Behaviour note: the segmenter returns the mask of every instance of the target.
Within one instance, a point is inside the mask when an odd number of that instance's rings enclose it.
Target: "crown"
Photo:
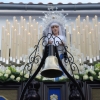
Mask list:
[[[52,99],[58,100],[58,96],[54,94],[52,95],[50,95],[50,100],[54,100]]]
[[[44,29],[50,24],[53,22],[56,22],[60,24],[65,28],[67,20],[66,19],[66,15],[67,15],[69,14],[64,14],[60,11],[49,11],[45,13],[44,12],[44,17],[39,17],[41,18],[43,22],[42,25]]]

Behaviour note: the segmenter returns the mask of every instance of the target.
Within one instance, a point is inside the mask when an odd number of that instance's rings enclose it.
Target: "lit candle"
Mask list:
[[[72,38],[72,45],[76,46],[76,31],[77,30],[73,29]]]
[[[20,59],[20,41],[21,43],[20,38],[20,34],[17,33],[17,48],[16,46],[17,52],[16,50],[17,54],[17,60]]]
[[[97,25],[98,19],[98,18],[95,14],[95,25]]]
[[[28,31],[27,37],[28,39],[27,43],[28,41],[28,50],[31,46],[30,42],[31,38],[31,35]]]
[[[98,32],[100,32],[100,22],[98,22]],[[100,43],[100,42],[99,41],[99,43]]]
[[[78,44],[78,48],[80,52],[81,51],[80,42],[80,33],[78,31],[77,36],[77,38],[78,42],[77,40]]]
[[[24,49],[23,47],[24,45],[23,46],[24,41],[24,37],[23,39],[24,33],[24,28],[25,27],[21,26],[20,33],[20,42],[21,40],[20,45],[20,55],[21,57],[24,53]]]
[[[32,18],[33,17],[29,16],[29,26],[33,25],[32,24]]]
[[[91,41],[92,37],[92,33],[90,31],[89,34],[89,48],[88,46],[89,52],[89,57],[92,58],[93,57],[92,52],[92,44],[91,46],[92,39]]]
[[[6,23],[6,30],[8,30],[8,24],[9,22],[7,18]]]
[[[5,51],[5,29],[3,25],[2,30],[2,35],[1,48],[1,57],[3,57],[4,59]]]
[[[24,54],[27,54],[27,50],[28,52],[27,47],[27,41],[26,43],[27,39],[27,36],[26,38],[27,34],[27,30],[25,28],[24,33]]]
[[[82,48],[84,56],[86,57],[86,42],[85,33],[85,29],[82,29],[83,37],[81,37],[82,41]]]
[[[96,41],[95,39],[96,45],[96,54],[98,57],[99,53],[99,46],[98,33],[98,27],[99,26],[95,25],[95,29],[96,33],[95,32]]]
[[[13,36],[14,38],[14,27],[12,25],[11,30],[11,54],[10,52],[11,56],[10,54],[11,58],[13,54],[13,49],[14,41]]]
[[[17,33],[16,29],[14,30],[13,39],[14,40],[13,47],[13,55],[12,55],[15,60],[16,58],[16,46],[17,48],[16,43],[16,39],[17,35],[16,37]]]
[[[10,39],[10,35],[6,30],[6,60],[8,64],[9,62],[9,49]]]
[[[95,27],[95,19],[93,17],[92,22],[93,27]]]
[[[85,29],[86,31],[85,32],[86,44],[85,48],[86,46],[86,54],[88,57],[89,53],[88,47],[89,45],[88,37],[89,38],[88,34],[89,36],[88,27],[86,24]]]
[[[36,28],[36,22],[34,18],[33,22],[33,26],[35,30]]]
[[[86,24],[86,20],[84,18],[83,20],[83,29],[85,29]]]
[[[36,46],[38,42],[38,21],[36,24]]]
[[[95,57],[95,50],[96,52],[95,47],[95,36],[94,29],[91,29],[91,33],[92,37],[91,40],[92,52],[93,57]]]
[[[34,35],[35,37],[34,33],[34,29],[32,24],[30,27],[31,39],[31,47],[34,47]]]
[[[9,34],[10,32],[10,22],[8,22],[8,28],[7,29]]]
[[[74,24],[75,23],[71,22],[71,34],[74,28]],[[66,29],[68,33],[69,31],[69,27],[67,25]]]
[[[86,16],[86,22],[88,26],[89,23],[89,16]]]
[[[78,26],[78,19],[76,19],[75,22],[76,22],[76,26]]]
[[[26,28],[26,19],[24,19],[23,22],[23,27]]]
[[[43,35],[43,27],[42,26],[40,26],[40,34],[39,35],[40,44],[39,44],[39,53],[40,53],[40,55],[42,56],[42,53],[43,53],[42,51],[43,51],[43,46],[42,46],[43,39],[41,39]],[[41,39],[41,40],[40,39]]]
[[[80,28],[80,15],[78,15],[78,25]]]
[[[65,33],[67,34],[67,42],[68,50],[70,53],[70,33],[69,32]]]
[[[92,34],[92,40],[93,48],[92,46],[93,52],[93,57],[96,57],[96,44],[95,40],[96,40],[95,34],[97,34],[95,32],[95,28],[91,30]]]
[[[15,23],[16,17],[14,15],[13,20],[13,25],[15,28]]]
[[[30,32],[30,25],[31,24],[27,23],[27,32]]]
[[[17,28],[17,24],[18,22],[19,21],[15,20],[15,26],[14,26],[16,30],[16,32],[18,32]]]

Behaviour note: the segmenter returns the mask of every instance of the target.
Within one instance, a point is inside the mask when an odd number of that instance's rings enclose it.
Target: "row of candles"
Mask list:
[[[6,24],[5,28],[3,25],[2,30],[2,38],[1,43],[2,41],[1,48],[1,55],[0,60],[2,64],[8,65],[11,64],[9,63],[18,65],[22,64],[24,64],[20,62],[25,62],[24,59],[27,54],[28,56],[28,49],[32,48],[36,45],[37,45],[39,39],[42,37],[43,33],[43,27],[41,26],[39,26],[38,22],[30,16],[29,15],[29,19],[28,23],[27,23],[25,18],[21,16],[20,21],[19,23],[16,18],[17,17],[13,17],[13,22],[12,26],[11,23],[7,20],[6,19]],[[71,53],[70,48],[73,44],[84,56],[84,58],[86,58],[88,57],[92,59],[97,57],[97,60],[99,60],[100,40],[100,22],[98,22],[98,18],[96,15],[92,20],[92,22],[89,21],[89,16],[86,16],[86,19],[83,19],[83,21],[80,20],[80,16],[78,16],[75,21],[75,24],[73,21],[70,26],[66,26],[66,36],[68,49]],[[39,45],[39,54],[42,55],[42,40]],[[95,60],[96,62],[96,59]]]
[[[81,53],[82,53],[86,59],[82,59],[82,60],[87,62],[87,60],[89,64],[93,64],[95,61],[99,61],[100,60],[99,55],[100,57],[100,51],[99,53],[100,49],[100,22],[98,22],[98,18],[95,14],[95,16],[90,23],[89,16],[86,16],[86,19],[83,19],[83,21],[80,20],[80,16],[77,17],[74,24],[72,21],[71,25],[66,27],[66,34],[68,39],[67,41],[68,47],[72,46],[73,44],[80,52]],[[70,37],[71,35],[71,39],[70,41]],[[68,50],[70,51],[70,47]]]
[[[39,26],[38,21],[37,23],[35,19],[32,19],[31,15],[30,17],[29,15],[29,22],[27,23],[25,18],[22,16],[21,15],[20,22],[17,21],[16,17],[13,17],[13,22],[12,26],[11,23],[7,20],[6,19],[6,24],[5,28],[3,25],[2,29],[2,33],[1,46],[1,55],[0,59],[1,63],[6,65],[8,66],[10,64],[20,65],[24,63],[25,62],[25,59],[24,59],[27,54],[28,56],[28,51],[29,49],[34,47],[38,43],[38,39],[42,37],[43,30],[42,26]],[[40,49],[38,50],[41,55],[42,52],[42,44],[40,41]],[[19,63],[22,61],[23,63]]]

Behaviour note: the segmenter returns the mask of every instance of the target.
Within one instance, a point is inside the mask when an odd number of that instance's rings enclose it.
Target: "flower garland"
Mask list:
[[[17,82],[26,81],[29,77],[29,73],[28,72],[24,72],[24,75],[23,72],[22,67],[13,67],[15,66],[5,67],[1,66],[0,71],[0,82],[3,82],[1,83],[11,81]]]
[[[100,62],[95,64],[94,67],[94,69],[92,69],[86,65],[82,62],[80,62],[80,58],[83,58],[83,54],[78,51],[80,50],[76,49],[73,45],[70,49],[71,49],[71,52],[74,58],[74,61],[77,65],[79,70],[79,74],[76,68],[74,72],[74,77],[77,81],[79,79],[85,81],[89,80],[92,81],[96,80],[100,81]],[[29,71],[25,71],[23,74],[23,70],[25,65],[24,65],[20,67],[10,66],[8,67],[0,66],[0,82],[7,82],[9,81],[20,82],[28,80],[29,76]],[[41,76],[40,71],[39,73],[36,77],[35,79],[39,81],[49,81],[47,82],[52,81],[53,83],[54,79],[55,78],[48,78]],[[58,78],[60,79],[57,81],[69,81],[68,77],[64,75]],[[39,64],[39,63],[37,64],[33,64],[31,75],[34,74],[34,73],[36,70]],[[66,70],[71,74],[71,70],[69,65],[65,66]],[[28,57],[33,50],[33,48],[31,48],[27,57],[26,58],[28,61]]]

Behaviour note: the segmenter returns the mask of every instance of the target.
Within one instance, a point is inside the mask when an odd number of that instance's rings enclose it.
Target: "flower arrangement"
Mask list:
[[[79,74],[77,70],[78,69],[75,69],[73,77],[77,80],[79,79],[85,81],[89,80],[92,81],[96,80],[100,81],[100,62],[95,64],[94,67],[94,69],[88,68],[87,65],[86,65],[82,62],[80,62],[80,58],[83,58],[83,54],[78,51],[80,50],[76,49],[73,45],[71,48],[71,52],[74,57],[74,61],[76,65],[77,64],[79,70]],[[29,76],[29,72],[28,71],[24,71],[24,74],[23,71],[25,65],[24,65],[20,67],[10,66],[8,67],[0,66],[0,82],[7,82],[9,81],[20,82],[28,80]],[[54,78],[46,78],[42,76],[41,77],[40,71],[39,73],[35,78],[36,80],[41,81],[53,81],[51,82],[55,81]],[[69,81],[68,77],[64,75],[58,78],[60,79],[57,81]],[[31,75],[35,72],[39,64],[38,62],[38,64],[34,64],[31,71]],[[68,65],[64,67],[67,69],[66,70],[71,74],[71,70],[69,65]],[[33,50],[33,49],[34,48],[30,49],[29,55],[25,58],[28,60],[28,57]]]
[[[29,73],[28,72],[24,72],[24,73],[23,75],[23,70],[20,69],[22,68],[14,67],[15,66],[11,67],[13,66],[7,67],[6,67],[1,66],[0,70],[1,68],[0,73],[0,82],[3,82],[1,83],[11,81],[17,82],[26,81],[29,77]]]

